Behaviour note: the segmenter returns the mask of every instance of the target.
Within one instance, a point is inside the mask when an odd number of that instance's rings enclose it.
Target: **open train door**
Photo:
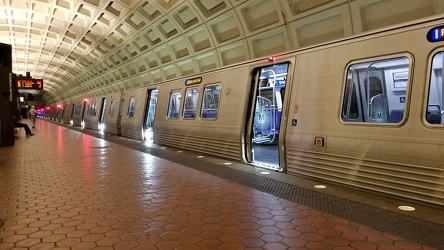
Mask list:
[[[280,128],[285,90],[286,86],[289,62],[266,66],[256,69],[253,73],[255,81],[253,94],[251,95],[250,104],[251,109],[248,126],[249,126],[247,140],[247,160],[255,165],[276,170],[280,170],[279,151]]]
[[[120,99],[119,107],[119,111],[117,121],[117,135],[121,135],[121,120],[123,113],[123,108],[125,100],[125,99],[121,98],[123,99]],[[124,95],[121,96],[124,97]]]
[[[75,111],[76,106],[74,102],[72,105],[71,114],[69,118],[70,125],[73,125],[73,118]]]
[[[103,97],[102,100],[100,112],[99,125],[99,130],[103,131],[104,118],[106,107],[106,97]]]
[[[88,105],[88,101],[85,99],[83,102],[83,109],[81,115],[81,127],[84,128],[84,119],[86,107]]]
[[[147,101],[145,109],[145,115],[143,127],[144,135],[144,139],[152,144],[154,139],[153,135],[154,123],[154,122],[156,110],[158,94],[158,90],[157,88],[155,89],[148,89],[147,95],[148,95]]]

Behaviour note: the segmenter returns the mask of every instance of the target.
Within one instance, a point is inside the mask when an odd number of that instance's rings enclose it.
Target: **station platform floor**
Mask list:
[[[314,181],[194,153],[100,133],[46,120],[38,119],[32,136],[25,136],[23,129],[16,133],[14,146],[0,148],[0,249],[132,249],[161,250],[174,249],[183,250],[206,249],[236,250],[245,249],[309,249],[322,250],[371,249],[384,250],[407,249],[444,249],[444,208],[427,205]],[[402,205],[415,206],[415,211],[402,211],[397,208]],[[322,190],[313,187],[319,184],[326,185]],[[30,119],[23,122],[30,124]]]

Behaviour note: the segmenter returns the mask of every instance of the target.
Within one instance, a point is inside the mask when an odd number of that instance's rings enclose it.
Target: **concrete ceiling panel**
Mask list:
[[[44,98],[50,102],[55,98],[70,98],[80,93],[77,86],[86,85],[95,93],[105,93],[98,90],[104,86],[103,74],[109,74],[115,90],[158,82],[227,65],[292,49],[324,42],[404,22],[444,13],[444,1],[439,0],[250,0],[0,0],[0,42],[13,45],[13,72],[19,74],[30,72],[32,76],[40,75],[48,88]],[[140,77],[140,84],[122,84],[123,78]]]

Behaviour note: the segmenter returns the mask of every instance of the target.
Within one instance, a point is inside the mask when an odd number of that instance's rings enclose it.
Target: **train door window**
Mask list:
[[[186,89],[184,102],[183,113],[183,115],[182,113],[184,119],[195,119],[196,115],[197,104],[199,91],[197,87],[195,88],[190,88]]]
[[[93,112],[94,102],[89,103],[87,105],[87,109],[88,109],[87,113],[89,116],[93,116]]]
[[[97,116],[97,103],[98,102],[94,101],[93,108],[93,116]]]
[[[204,87],[203,94],[201,109],[200,117],[204,119],[210,119],[215,120],[217,117],[218,111],[218,107],[220,95],[220,88],[221,90],[220,84],[211,84],[213,85],[208,85]]]
[[[76,107],[75,115],[80,115],[81,104],[78,104]]]
[[[181,99],[181,90],[172,90],[170,94],[169,105],[168,109],[167,118],[172,119],[178,118],[179,111]]]
[[[88,103],[85,104],[86,111],[86,115],[89,116],[90,114],[91,109],[90,108],[90,104]]]
[[[444,124],[443,118],[444,112],[443,105],[444,107],[444,86],[443,82],[444,62],[444,52],[439,52],[434,55],[432,61],[432,65],[430,75],[428,98],[426,110],[425,114],[427,123],[432,124]]]
[[[409,87],[410,58],[406,56],[395,58],[358,63],[350,65],[347,70],[342,105],[341,119],[345,122],[387,123],[399,123],[403,120],[405,107],[407,90]]]
[[[130,98],[129,105],[127,115],[128,118],[130,118],[134,116],[134,112],[135,106],[136,98],[137,97],[133,96],[131,97]]]
[[[93,101],[91,105],[90,114],[92,116],[96,116],[97,102],[95,101]]]
[[[116,101],[114,98],[111,102],[109,114],[110,117],[113,117],[114,115],[115,108],[116,102]]]

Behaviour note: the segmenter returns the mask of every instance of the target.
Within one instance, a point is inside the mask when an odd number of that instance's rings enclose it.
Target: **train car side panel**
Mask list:
[[[186,87],[184,79],[160,85],[158,103],[154,128],[154,142],[163,145],[168,145],[205,153],[239,161],[243,161],[241,136],[243,133],[247,91],[249,87],[248,81],[249,71],[249,67],[241,67],[202,75],[202,82],[197,85],[193,85]],[[172,91],[179,91],[183,97],[185,91],[190,88],[197,88],[199,92],[199,98],[197,102],[197,109],[195,112],[195,117],[189,117],[183,108],[184,102],[180,101],[180,108],[177,110],[178,114],[177,118],[168,117],[167,113],[170,103],[170,98]],[[202,118],[202,95],[204,87],[210,85],[220,85],[220,98],[217,117],[212,118],[206,117]]]
[[[99,122],[101,106],[102,105],[101,101],[102,97],[98,96],[99,97],[91,97],[87,102],[87,109],[85,110],[84,123],[84,128],[95,130],[99,130]]]
[[[117,92],[115,93],[109,94],[105,97],[107,102],[104,110],[103,119],[103,132],[105,133],[114,134],[118,134],[119,130],[118,131],[118,126],[120,126],[118,123],[120,114],[119,113],[119,107],[121,100],[121,92]]]
[[[444,128],[430,129],[424,123],[424,109],[423,100],[425,90],[424,84],[429,73],[425,71],[430,53],[437,45],[425,42],[426,33],[432,26],[417,29],[397,31],[387,35],[375,35],[369,38],[365,38],[298,54],[295,73],[295,86],[292,92],[291,107],[297,107],[294,113],[289,115],[288,130],[286,140],[286,158],[289,173],[334,182],[442,205],[444,196],[444,181],[442,176],[444,147]],[[384,115],[378,113],[381,120],[352,122],[343,120],[341,106],[344,101],[345,84],[347,80],[347,66],[354,62],[358,64],[366,61],[371,62],[400,57],[406,57],[410,65],[397,74],[386,74],[388,67],[381,76],[386,85],[393,85],[396,80],[408,76],[407,84],[404,96],[397,96],[394,100],[405,103],[400,118],[390,122],[391,111]],[[366,107],[362,107],[364,117],[375,119],[371,114],[371,101]],[[383,96],[394,95],[388,87]],[[394,104],[385,102],[387,106],[392,106],[399,110]],[[379,67],[370,66],[371,71]]]
[[[143,140],[143,134],[144,104],[146,103],[147,93],[147,88],[141,88],[124,91],[122,94],[122,99],[125,99],[125,101],[122,112],[121,123],[121,135],[125,137],[141,140]]]
[[[79,99],[74,102],[74,109],[72,117],[72,125],[82,127],[83,125],[83,116],[85,111],[86,105],[86,104],[84,101],[84,100]]]

